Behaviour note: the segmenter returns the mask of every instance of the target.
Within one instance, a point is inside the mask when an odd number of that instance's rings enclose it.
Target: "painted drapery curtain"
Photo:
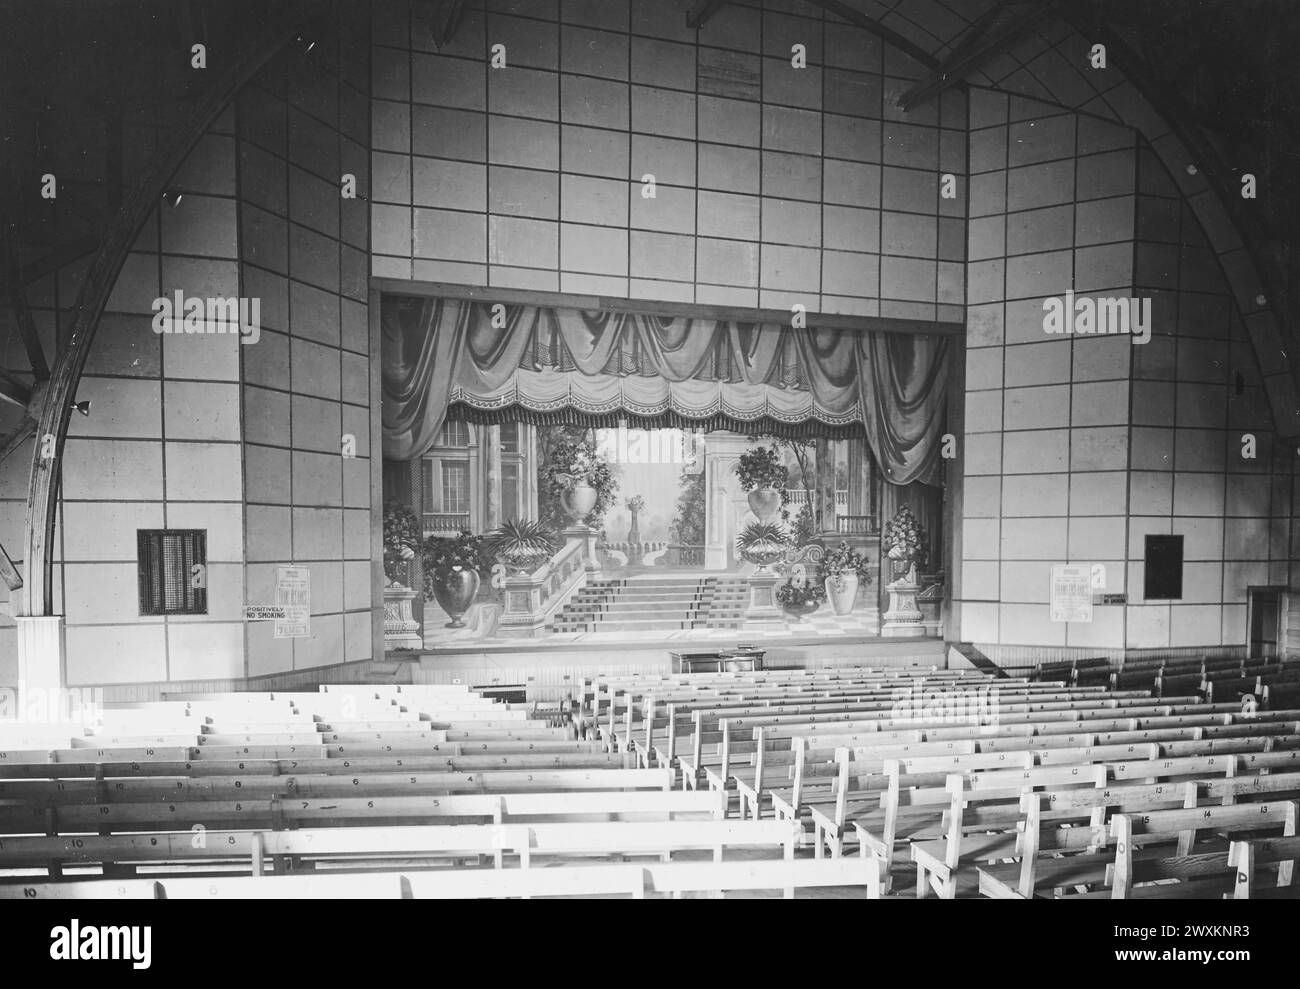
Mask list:
[[[383,452],[386,459],[415,459],[434,445],[452,404],[484,413],[517,409],[525,419],[570,411],[597,418],[623,414],[651,422],[660,417],[743,430],[752,425],[820,423],[836,429],[860,425],[887,481],[938,483],[948,352],[943,336],[822,328],[606,311],[597,312],[438,298],[385,297],[383,304]]]

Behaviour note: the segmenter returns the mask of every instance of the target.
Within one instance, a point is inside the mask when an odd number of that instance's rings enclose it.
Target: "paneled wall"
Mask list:
[[[180,290],[195,298],[239,295],[234,114],[228,111],[206,135],[173,180],[181,202],[156,209],[136,241],[118,279],[97,334],[76,398],[92,402],[89,417],[73,415],[62,463],[62,499],[55,545],[55,610],[66,615],[66,674],[69,685],[240,676],[244,666],[241,418],[239,392],[240,346],[234,334],[155,334],[152,325],[154,300]],[[146,528],[206,529],[208,604],[207,615],[159,617],[140,616],[136,530]],[[71,307],[80,285],[80,272],[59,272],[60,307]]]
[[[371,441],[367,250],[368,246],[369,122],[367,50],[351,38],[338,81],[326,62],[289,50],[242,92],[238,102],[242,269],[245,292],[262,298],[264,330],[258,345],[244,348],[247,588],[249,603],[274,603],[277,567],[294,565],[310,571],[312,615],[310,638],[274,639],[271,623],[249,624],[249,676],[371,658]],[[342,196],[343,175],[355,177],[356,198]]]
[[[343,10],[343,27],[322,25],[310,53],[301,44],[285,48],[204,135],[169,184],[169,195],[152,214],[128,255],[95,338],[76,398],[92,402],[89,417],[73,416],[63,462],[63,489],[55,545],[55,612],[66,615],[66,675],[69,685],[220,681],[372,658],[371,373],[368,303],[369,59],[365,10]],[[136,537],[141,528],[194,528],[207,532],[207,614],[191,616],[141,616]],[[187,297],[258,299],[261,327],[256,341],[243,346],[233,333],[154,333],[153,303],[180,291]],[[271,624],[244,624],[243,604],[273,604],[276,564],[306,566],[312,573],[312,637],[274,640]],[[27,291],[48,355],[69,326],[86,264],[78,261],[39,281]],[[30,445],[0,467],[0,539],[10,548],[22,546]],[[133,121],[124,140],[125,173],[138,175],[143,155],[160,143],[146,121]],[[0,623],[0,683],[16,679],[14,628]],[[5,366],[22,367],[13,333],[6,335]],[[355,174],[358,198],[346,201],[340,194],[343,173]]]
[[[1157,320],[1151,345],[1134,349],[1132,404],[1127,633],[1131,648],[1246,643],[1247,591],[1249,586],[1288,585],[1293,450],[1277,446],[1256,355],[1221,269],[1195,217],[1162,164],[1144,146],[1138,157],[1138,216],[1135,267],[1137,294],[1152,297]],[[1183,596],[1179,602],[1148,601],[1144,597],[1144,546],[1146,534],[1184,534]]]
[[[1245,642],[1246,585],[1287,581],[1289,476],[1270,482],[1271,424],[1255,361],[1220,272],[1178,190],[1134,130],[1019,97],[973,89],[971,96],[971,172],[963,493],[958,556],[962,563],[956,594],[962,638],[979,644],[1107,649],[1235,646]],[[1131,335],[1048,334],[1043,301],[1069,290],[1080,296],[1151,299],[1151,339],[1143,345]],[[1127,594],[1127,604],[1095,605],[1091,624],[1049,621],[1049,579],[1053,563],[1101,563],[1106,571],[1105,594]],[[1185,535],[1184,597],[1181,601],[1149,602],[1143,598],[1143,557],[1147,532]],[[1258,460],[1242,460],[1240,437],[1247,429],[1258,438]]]
[[[698,32],[685,28],[686,1],[620,0],[470,4],[453,42],[435,51],[425,4],[388,0],[373,4],[373,273],[390,277],[678,302],[875,315],[928,319],[961,319],[966,105],[957,91],[905,115],[893,103],[919,74],[918,65],[870,35],[805,5],[729,3]],[[942,173],[953,173],[957,195],[941,199],[938,184]],[[803,46],[807,68],[794,68],[795,46]],[[505,67],[490,65],[497,45]]]

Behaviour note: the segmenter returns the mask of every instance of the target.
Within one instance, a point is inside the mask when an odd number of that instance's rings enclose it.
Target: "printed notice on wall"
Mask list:
[[[1050,621],[1055,622],[1092,622],[1092,566],[1086,565],[1053,565],[1050,590]]]
[[[277,567],[276,605],[285,608],[285,617],[275,619],[274,638],[310,637],[310,580],[308,568],[290,567]]]
[[[261,605],[244,605],[244,620],[248,622],[257,622],[277,620],[283,620],[287,618],[287,609],[281,606]]]

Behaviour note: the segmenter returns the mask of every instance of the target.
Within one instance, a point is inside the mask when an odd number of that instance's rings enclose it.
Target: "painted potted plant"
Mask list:
[[[530,574],[554,555],[556,544],[552,535],[542,522],[530,520],[521,521],[509,520],[488,536],[485,541],[487,550],[496,560],[517,575]]]
[[[771,565],[783,556],[789,543],[789,537],[781,526],[770,522],[755,522],[747,525],[736,538],[737,549],[742,558],[755,565],[755,574],[767,574],[771,572]]]
[[[452,628],[465,627],[462,618],[474,601],[480,586],[480,568],[483,562],[483,538],[464,529],[457,537],[430,537],[424,544],[423,552],[425,591],[425,599],[434,599],[452,619],[445,627]]]
[[[770,522],[779,513],[784,497],[784,489],[788,480],[788,469],[780,462],[777,449],[761,446],[742,452],[734,469],[741,486],[747,493],[748,506],[760,523]]]
[[[822,562],[825,591],[834,613],[841,616],[850,614],[854,607],[859,587],[871,583],[871,561],[863,554],[855,550],[845,541],[841,541],[838,546],[826,552]]]
[[[590,443],[565,441],[558,444],[551,452],[544,469],[546,480],[572,524],[595,527],[613,504],[617,483],[609,464]]]
[[[823,586],[815,581],[792,579],[778,587],[774,594],[775,599],[786,613],[801,622],[805,620],[806,616],[816,611],[827,599],[827,594]]]
[[[385,575],[393,583],[404,584],[404,564],[413,559],[423,540],[423,532],[420,520],[410,508],[394,500],[385,504],[383,514],[383,563]]]
[[[885,523],[882,539],[882,545],[891,564],[893,580],[905,580],[909,583],[915,583],[915,565],[924,564],[926,553],[926,538],[925,531],[908,506],[904,505],[898,509],[893,518]]]
[[[395,501],[384,504],[383,519],[383,566],[386,580],[383,592],[385,649],[420,649],[423,645],[419,622],[413,617],[412,604],[417,592],[412,589],[413,578],[410,565],[423,541],[421,519],[407,506]]]

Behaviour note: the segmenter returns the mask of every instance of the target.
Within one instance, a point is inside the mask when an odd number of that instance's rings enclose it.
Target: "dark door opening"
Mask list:
[[[1282,588],[1272,587],[1249,587],[1248,592],[1248,645],[1250,658],[1272,658],[1278,656]]]

